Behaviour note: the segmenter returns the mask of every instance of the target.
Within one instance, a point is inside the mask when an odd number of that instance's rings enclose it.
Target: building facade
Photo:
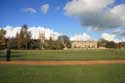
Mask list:
[[[97,42],[95,41],[71,41],[72,47],[73,48],[97,48]]]
[[[43,45],[45,42],[45,34],[46,33],[43,32],[39,33],[40,46],[42,50],[43,49],[44,49]]]

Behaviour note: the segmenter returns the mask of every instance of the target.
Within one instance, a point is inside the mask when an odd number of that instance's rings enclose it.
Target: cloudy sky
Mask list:
[[[20,29],[23,24],[27,24],[29,27],[29,31],[33,32],[32,33],[32,38],[36,38],[37,40],[40,31],[44,31],[47,39],[51,36],[55,38],[56,38],[60,35],[64,34],[70,37],[71,40],[97,40],[101,38],[103,38],[110,41],[116,41],[114,42],[124,41],[125,39],[125,0],[0,0],[0,11],[1,9],[0,16],[0,28],[4,28],[7,32],[6,37],[14,37],[17,32],[19,32]]]

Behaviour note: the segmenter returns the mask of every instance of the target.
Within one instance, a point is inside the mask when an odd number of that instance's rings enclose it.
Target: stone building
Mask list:
[[[41,46],[40,44],[41,49],[45,49],[43,48],[43,44],[45,43],[45,34],[46,33],[42,32],[40,33],[39,34],[39,38],[40,42]]]
[[[97,48],[97,42],[95,41],[71,41],[72,47],[73,48]]]

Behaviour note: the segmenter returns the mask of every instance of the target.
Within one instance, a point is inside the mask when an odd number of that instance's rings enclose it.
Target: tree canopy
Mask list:
[[[63,44],[65,48],[70,48],[71,47],[71,43],[69,37],[65,35],[60,35],[62,36],[59,36],[57,40],[61,42],[63,43],[61,44]]]

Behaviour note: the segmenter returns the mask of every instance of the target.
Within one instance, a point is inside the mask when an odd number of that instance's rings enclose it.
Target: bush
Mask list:
[[[46,40],[43,46],[44,46],[45,49],[63,49],[64,48],[64,44],[63,46],[62,42],[55,40],[57,41],[54,41]]]

